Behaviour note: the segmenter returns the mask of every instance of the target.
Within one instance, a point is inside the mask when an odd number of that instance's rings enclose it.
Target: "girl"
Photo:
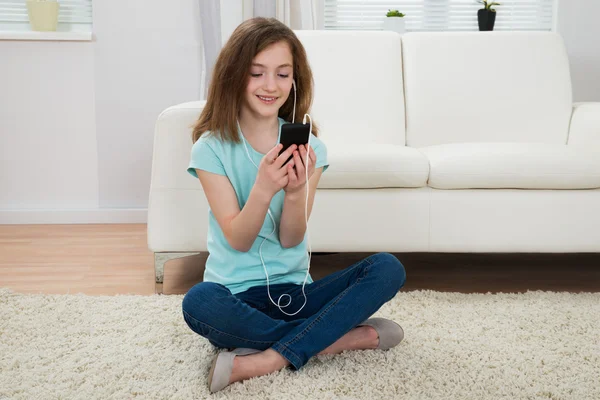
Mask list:
[[[216,347],[235,350],[219,352],[213,363],[208,378],[210,391],[215,392],[234,382],[270,373],[288,366],[298,371],[312,357],[319,354],[335,354],[354,349],[387,349],[397,345],[403,338],[402,328],[395,322],[381,318],[366,319],[395,296],[405,283],[404,266],[392,254],[380,253],[318,281],[313,281],[308,273],[309,260],[305,235],[320,176],[328,167],[326,146],[318,137],[318,127],[313,122],[309,145],[292,146],[280,155],[279,135],[282,125],[288,122],[300,123],[312,105],[313,79],[304,48],[292,30],[276,19],[254,18],[244,22],[233,32],[216,61],[206,105],[193,130],[193,144],[188,172],[199,180],[209,203],[208,257],[203,281],[190,289],[183,299],[182,308],[185,321],[193,331],[206,338]]]

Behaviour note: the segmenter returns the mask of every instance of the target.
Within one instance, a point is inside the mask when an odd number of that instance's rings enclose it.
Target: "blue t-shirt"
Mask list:
[[[284,283],[303,284],[305,277],[307,284],[314,282],[311,276],[306,277],[308,265],[308,255],[306,238],[297,246],[290,248],[283,248],[279,240],[279,225],[282,213],[285,192],[281,189],[272,199],[269,207],[276,224],[276,229],[272,236],[273,226],[271,218],[267,214],[257,238],[248,252],[241,252],[232,248],[226,239],[221,228],[209,206],[209,220],[207,241],[208,255],[203,281],[220,283],[228,288],[232,294],[240,293],[254,286],[265,286],[267,282],[263,265],[259,253],[259,249],[264,238],[268,238],[262,247],[262,254],[269,277],[269,285]],[[243,137],[241,143],[225,141],[207,132],[192,145],[190,164],[187,171],[197,179],[195,168],[228,177],[235,191],[240,209],[244,207],[254,185],[258,170],[248,157],[248,153],[257,166],[265,155],[253,149],[247,141],[247,154]],[[315,153],[317,160],[315,168],[323,167],[323,172],[328,168],[326,147],[320,139],[311,134],[310,144]],[[283,124],[288,123],[279,117],[279,136]]]

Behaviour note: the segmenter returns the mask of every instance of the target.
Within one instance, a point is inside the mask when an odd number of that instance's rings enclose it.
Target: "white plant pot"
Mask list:
[[[46,0],[44,1],[28,0],[26,2],[31,28],[35,31],[56,31],[58,18],[59,4],[56,0]]]
[[[405,21],[404,17],[385,17],[384,22],[383,29],[386,30],[393,31],[398,33],[401,34],[405,33]]]

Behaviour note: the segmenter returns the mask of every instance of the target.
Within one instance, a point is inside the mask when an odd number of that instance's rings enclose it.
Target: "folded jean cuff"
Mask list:
[[[287,348],[287,347],[280,343],[276,343],[271,348],[279,353],[291,363],[295,370],[299,370],[304,364],[300,358],[293,352]]]

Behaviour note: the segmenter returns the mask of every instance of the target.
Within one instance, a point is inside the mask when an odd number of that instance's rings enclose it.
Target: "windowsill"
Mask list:
[[[50,31],[52,32],[30,31],[21,30],[21,31],[0,30],[0,40],[14,40],[37,41],[92,41],[92,32],[80,32],[74,31],[62,32]]]

